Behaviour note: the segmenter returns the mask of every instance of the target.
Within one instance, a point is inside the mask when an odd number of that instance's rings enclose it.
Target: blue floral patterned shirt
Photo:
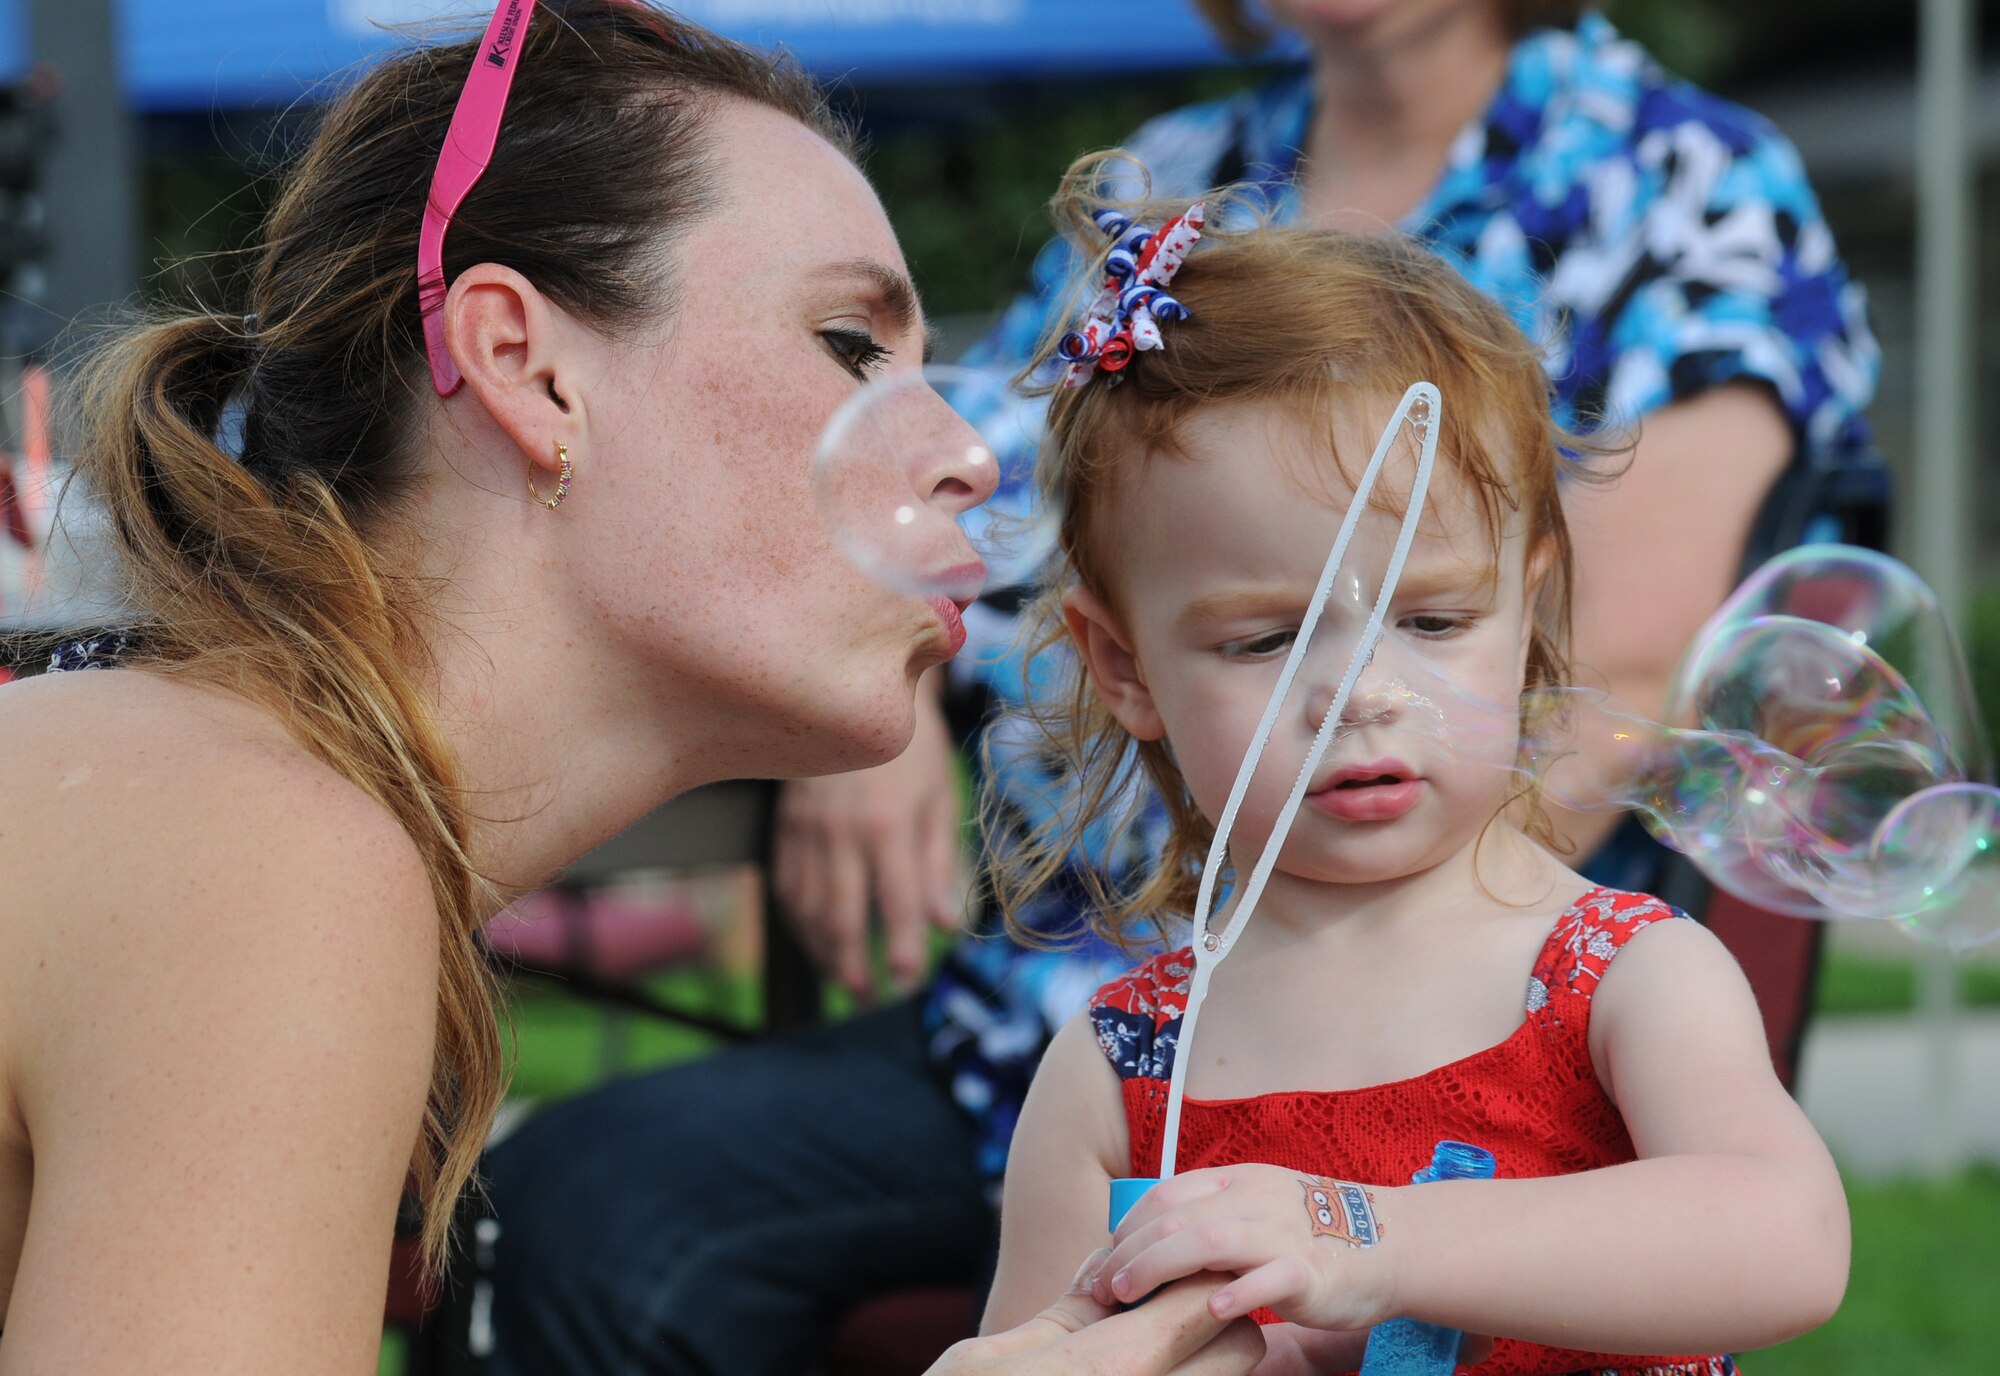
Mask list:
[[[1810,463],[1867,463],[1862,412],[1872,397],[1880,364],[1858,286],[1848,280],[1795,150],[1766,120],[1671,76],[1594,14],[1569,29],[1538,30],[1515,45],[1500,91],[1455,140],[1440,180],[1400,227],[1427,242],[1505,307],[1540,346],[1557,390],[1557,418],[1568,425],[1618,424],[1734,380],[1768,383]],[[965,941],[942,966],[926,1008],[932,1055],[979,1128],[981,1164],[997,1180],[1029,1076],[1054,1029],[1083,1008],[1090,991],[1131,962],[1096,941],[1065,951],[1031,951],[993,937]],[[1279,222],[1296,215],[1295,173],[1313,110],[1311,76],[1302,70],[1255,89],[1167,114],[1143,126],[1126,145],[1147,165],[1160,196],[1192,198],[1220,183],[1256,186]],[[1026,363],[1068,295],[1077,257],[1058,240],[1037,256],[1030,286],[964,362],[1011,370]],[[955,665],[955,686],[1013,704],[1047,668],[1011,653],[1017,595],[999,594],[967,615],[970,642]],[[1030,506],[1032,452],[1001,437],[1030,433],[1038,402],[1015,398],[974,418],[1006,453],[992,512],[1018,516]],[[995,779],[1005,801],[1034,815],[1060,804],[1060,790],[1011,751],[1000,738]],[[1075,888],[1048,894],[1036,923],[1054,932],[1080,928]],[[1033,551],[995,580],[1026,576]]]

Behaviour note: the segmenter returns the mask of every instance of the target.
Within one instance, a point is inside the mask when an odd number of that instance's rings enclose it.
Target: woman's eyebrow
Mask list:
[[[924,360],[929,362],[935,350],[935,333],[923,322],[916,289],[906,275],[874,259],[858,257],[831,264],[827,271],[832,276],[859,282],[885,311],[899,330],[907,331],[918,325],[923,324]]]

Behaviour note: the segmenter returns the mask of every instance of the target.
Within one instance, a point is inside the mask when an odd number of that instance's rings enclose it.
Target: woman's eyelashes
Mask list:
[[[878,342],[866,330],[848,327],[832,327],[820,330],[820,336],[836,359],[856,378],[864,381],[870,378],[888,356],[890,351]]]

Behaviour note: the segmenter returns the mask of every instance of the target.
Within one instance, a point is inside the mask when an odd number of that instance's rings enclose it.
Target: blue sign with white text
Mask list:
[[[868,84],[1104,75],[1211,63],[1222,53],[1188,0],[819,0],[682,0],[674,8],[693,21],[757,46],[783,46],[820,77]],[[334,88],[381,53],[445,25],[452,32],[482,28],[491,8],[460,0],[115,0],[124,90],[133,107],[150,112],[281,105]],[[18,76],[31,61],[27,16],[29,0],[0,0],[0,79]]]

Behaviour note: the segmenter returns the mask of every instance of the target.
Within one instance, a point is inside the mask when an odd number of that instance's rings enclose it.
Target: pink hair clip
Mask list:
[[[1106,278],[1078,330],[1065,335],[1057,346],[1057,357],[1067,364],[1066,386],[1081,386],[1100,370],[1115,374],[1125,367],[1136,352],[1164,347],[1157,322],[1184,320],[1190,315],[1186,306],[1165,292],[1188,253],[1199,240],[1205,220],[1205,202],[1196,202],[1156,232],[1108,209],[1095,213],[1095,222],[1116,242],[1106,261]]]
[[[536,0],[499,0],[456,106],[439,158],[425,206],[418,245],[418,287],[425,343],[434,384],[439,396],[450,396],[462,382],[461,374],[446,347],[441,313],[448,292],[443,269],[443,246],[448,225],[491,161],[517,66],[517,59],[535,9]]]

